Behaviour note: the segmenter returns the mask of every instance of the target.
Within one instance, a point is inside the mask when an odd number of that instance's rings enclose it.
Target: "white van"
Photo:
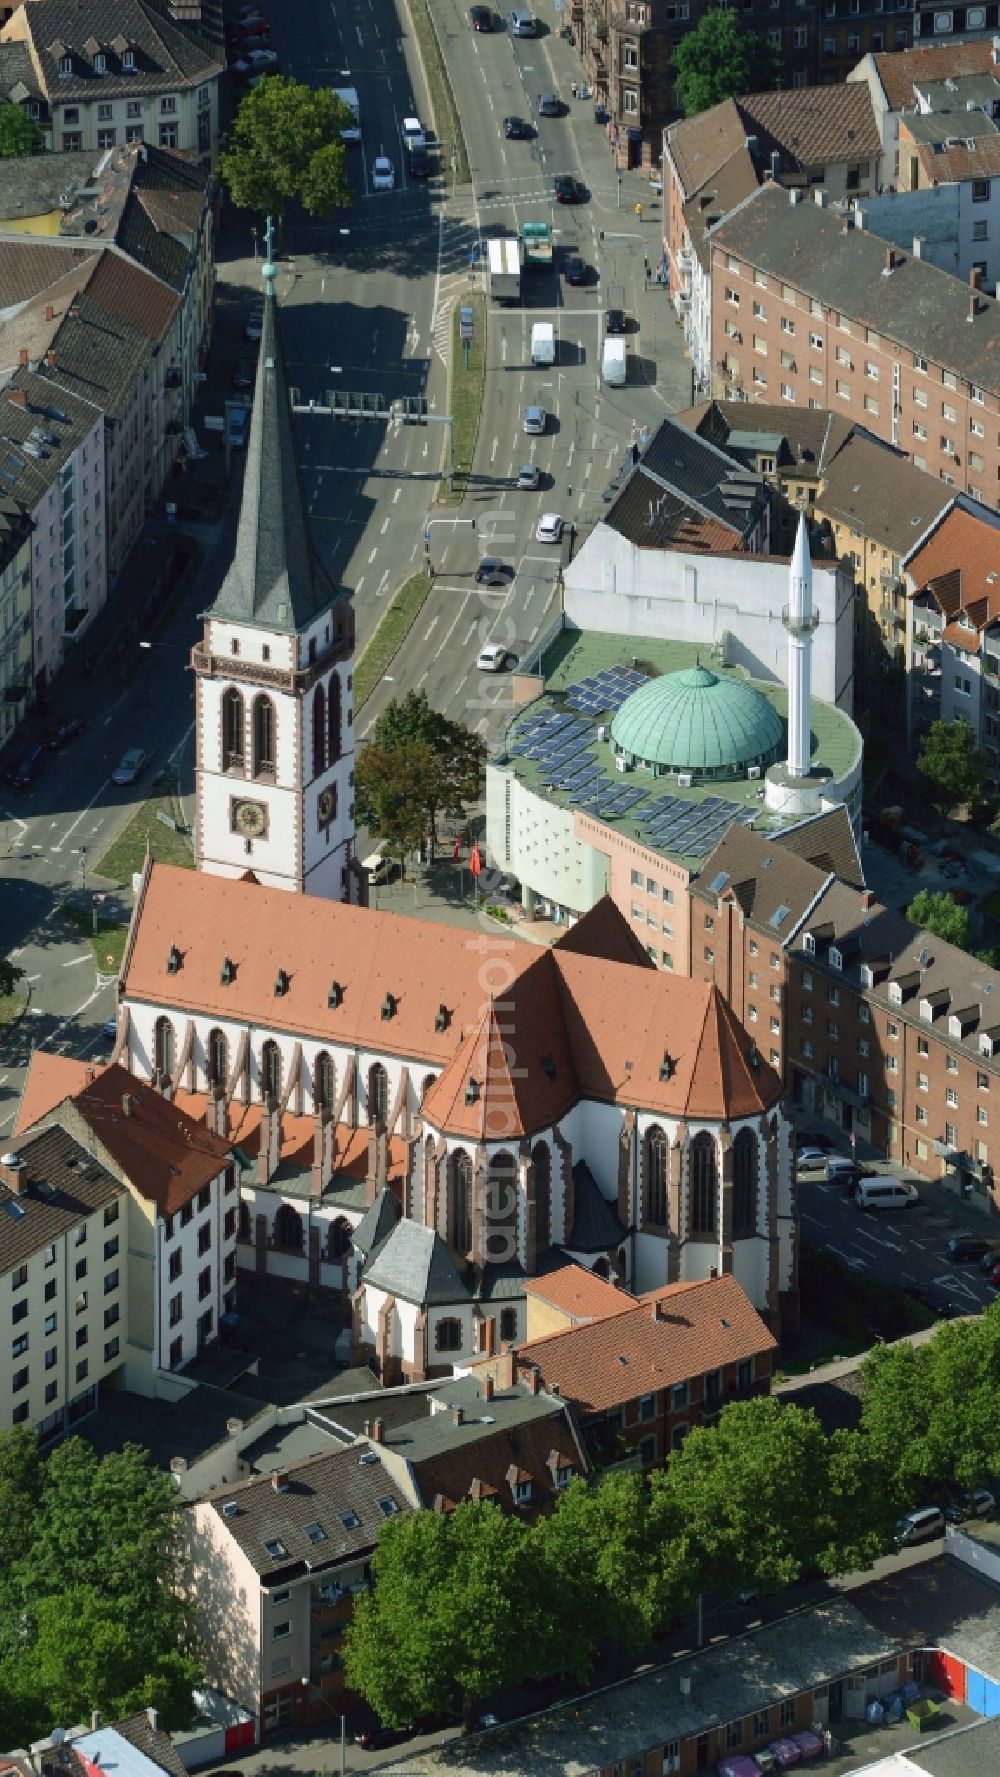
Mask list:
[[[385,854],[384,849],[380,847],[362,861],[362,868],[366,874],[369,886],[378,886],[391,880],[395,872],[395,860]]]
[[[855,1201],[859,1209],[868,1211],[898,1209],[914,1206],[920,1201],[918,1189],[910,1183],[885,1175],[878,1175],[862,1179],[855,1193]]]
[[[896,1524],[895,1539],[898,1547],[910,1546],[945,1536],[945,1521],[942,1512],[936,1507],[917,1508],[906,1514]]]
[[[612,387],[624,386],[627,379],[627,353],[625,340],[620,337],[610,336],[605,339],[603,347],[602,366],[602,377],[605,384]]]
[[[342,102],[351,114],[353,121],[349,124],[342,125],[340,131],[341,139],[347,144],[356,144],[361,142],[360,109],[357,91],[352,87],[340,87],[334,89],[334,96]]]
[[[546,321],[533,324],[531,340],[531,363],[536,366],[546,366],[554,364],[556,354],[554,325]]]

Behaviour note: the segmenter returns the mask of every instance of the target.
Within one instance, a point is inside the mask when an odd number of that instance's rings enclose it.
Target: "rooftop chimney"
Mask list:
[[[372,1421],[371,1428],[371,1441],[376,1444],[384,1444],[385,1440],[385,1434],[384,1421],[381,1417],[377,1417]]]
[[[885,252],[884,275],[891,274],[896,267],[897,262],[896,257],[896,249],[891,245],[886,247]]]
[[[122,1094],[122,1112],[125,1117],[130,1117],[133,1115],[134,1103],[133,1096],[129,1093]]]
[[[29,356],[27,348],[21,347],[19,353],[19,367],[27,367],[29,362]]]
[[[826,209],[828,200],[827,195],[824,189],[818,188],[814,192],[814,201],[819,208]]]
[[[92,1085],[96,1078],[96,1067],[92,1064],[85,1065],[85,1083],[88,1087]]]
[[[540,1372],[537,1366],[532,1366],[527,1378],[530,1391],[532,1395],[538,1395],[541,1387],[541,1377]]]
[[[977,290],[974,287],[969,294],[969,309],[967,319],[970,322],[974,321],[980,311],[980,298]]]
[[[288,1481],[287,1474],[283,1471],[279,1469],[272,1472],[271,1477],[271,1482],[273,1490],[277,1493],[282,1493],[288,1489]]]
[[[487,1374],[483,1379],[482,1388],[482,1396],[485,1402],[493,1401],[494,1396],[494,1380],[492,1375]]]
[[[778,150],[772,150],[770,158],[770,167],[771,177],[774,181],[778,179],[781,165],[780,154]]]
[[[969,282],[971,288],[977,291],[982,290],[983,280],[983,273],[981,267],[975,265],[970,269]]]
[[[56,355],[54,349],[50,349],[46,352],[44,361],[47,368],[51,369],[56,367]]]
[[[50,304],[45,307],[45,321],[51,321],[55,319],[55,308]]]
[[[655,1299],[652,1304],[652,1318],[654,1322],[662,1322],[665,1318],[663,1307],[660,1299]]]
[[[8,389],[9,398],[13,404],[17,405],[22,408],[27,408],[27,394],[23,389]]]
[[[146,1713],[150,1729],[155,1733],[159,1731],[159,1723],[158,1712],[154,1706],[147,1706]]]
[[[875,896],[872,890],[866,889],[861,892],[861,906],[864,911],[869,911],[875,906]]]
[[[452,1406],[451,1414],[452,1424],[457,1427],[464,1423],[464,1412],[461,1405]]]
[[[80,309],[78,303],[73,302],[69,309],[69,316],[75,320],[80,319]]]
[[[796,205],[801,201],[802,195],[802,191],[796,187],[789,190],[789,200],[792,205]]]
[[[915,259],[922,259],[922,254],[923,241],[922,237],[914,237],[912,244],[912,254]]]
[[[91,1731],[95,1732],[99,1730],[102,1724],[102,1716],[99,1711],[95,1710],[91,1714]]]
[[[15,1152],[7,1152],[0,1159],[0,1182],[16,1195],[21,1195],[27,1187],[27,1169],[23,1158]]]

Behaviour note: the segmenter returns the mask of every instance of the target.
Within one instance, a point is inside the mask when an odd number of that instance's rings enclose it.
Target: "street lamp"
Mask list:
[[[334,1716],[339,1716],[341,1726],[340,1747],[340,1777],[345,1777],[346,1767],[346,1716],[338,1711],[317,1686],[313,1684],[307,1675],[302,1675],[300,1681],[307,1695],[311,1691],[315,1692],[320,1701],[329,1709]]]
[[[79,863],[81,878],[81,890],[85,891],[86,883],[86,866],[87,846],[81,846],[76,848],[79,859]]]

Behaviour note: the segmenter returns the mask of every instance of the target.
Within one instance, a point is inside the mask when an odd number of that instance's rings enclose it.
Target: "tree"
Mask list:
[[[340,129],[353,120],[348,109],[328,87],[313,88],[283,76],[268,76],[242,99],[221,160],[221,173],[235,204],[283,219],[289,202],[299,201],[312,216],[327,217],[351,201]]]
[[[382,1529],[373,1561],[374,1589],[359,1602],[347,1633],[345,1653],[346,1678],[388,1725],[400,1725],[423,1714],[461,1708],[465,1724],[470,1726],[477,1704],[502,1686],[527,1676],[542,1641],[540,1589],[529,1554],[531,1534],[523,1522],[490,1505],[467,1501],[449,1515],[421,1511],[389,1522]]]
[[[982,1318],[941,1325],[928,1343],[916,1349],[908,1344],[876,1348],[868,1354],[862,1367],[863,1402],[861,1428],[882,1478],[882,1487],[897,1509],[912,1504],[918,1490],[926,1486],[978,1485],[1000,1467],[1000,1418],[995,1410],[1000,1386],[1000,1303],[993,1303]]]
[[[17,984],[24,976],[24,971],[8,959],[0,958],[0,997],[6,997],[13,994]]]
[[[26,157],[39,151],[42,146],[42,136],[34,122],[14,103],[0,104],[0,158]]]
[[[398,748],[388,749],[371,742],[359,756],[356,768],[356,788],[358,819],[369,831],[382,839],[389,854],[398,859],[404,872],[406,858],[420,842],[425,831],[424,784],[433,767],[430,749],[422,743],[410,743]]]
[[[451,720],[430,706],[425,692],[410,691],[401,701],[393,699],[374,725],[371,745],[403,756],[415,745],[428,750],[420,756],[426,765],[417,797],[422,811],[421,831],[429,836],[433,858],[439,814],[463,819],[467,805],[479,796],[487,751],[481,737],[462,723]],[[377,813],[363,791],[364,774],[359,765],[358,818],[373,832],[371,817]]]
[[[0,1531],[0,1726],[6,1743],[27,1744],[56,1720],[78,1719],[95,1706],[111,1717],[153,1705],[162,1710],[167,1726],[185,1726],[191,1715],[191,1692],[201,1675],[190,1608],[177,1587],[182,1573],[181,1506],[168,1478],[155,1470],[149,1452],[132,1445],[101,1459],[77,1437],[65,1441],[40,1465],[34,1436],[17,1429],[0,1437],[0,1509],[6,1529]]]
[[[927,782],[933,801],[943,812],[973,802],[981,792],[987,763],[978,748],[972,727],[963,717],[953,721],[937,720],[930,726],[921,744],[917,761],[918,769]]]
[[[949,893],[924,889],[919,891],[907,909],[907,917],[917,925],[938,937],[965,950],[969,950],[970,922],[968,911],[957,903]]]
[[[714,8],[704,14],[695,28],[684,35],[673,51],[675,83],[686,116],[690,117],[730,97],[774,88],[779,83],[781,70],[780,51],[758,35],[742,26],[735,12]]]
[[[805,1568],[814,1564],[817,1545],[832,1540],[833,1514],[829,1491],[826,1439],[815,1414],[768,1397],[759,1397],[725,1407],[715,1428],[695,1428],[671,1457],[668,1470],[653,1477],[653,1487],[673,1501],[688,1544],[688,1560],[698,1589],[719,1589],[721,1575],[729,1592],[752,1588],[770,1594],[792,1583]]]

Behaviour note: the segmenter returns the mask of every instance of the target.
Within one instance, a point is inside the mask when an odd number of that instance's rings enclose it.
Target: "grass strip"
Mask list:
[[[475,453],[484,398],[487,315],[484,295],[476,292],[456,306],[453,319],[452,362],[450,382],[454,462],[453,488],[449,497],[446,482],[442,483],[440,504],[459,505],[466,493]],[[465,305],[473,309],[473,338],[469,345],[468,368],[465,361],[465,343],[461,340],[459,309]]]
[[[177,779],[174,773],[164,773],[155,781],[153,795],[141,804],[101,857],[91,866],[95,873],[123,887],[130,887],[133,874],[142,870],[147,847],[154,860],[194,869],[193,841],[183,824],[183,814],[177,795]]]
[[[9,1027],[18,1022],[25,1012],[28,1002],[27,995],[16,992],[9,996],[0,996],[0,1027]]]
[[[438,141],[453,146],[455,180],[459,183],[468,183],[470,175],[467,150],[462,129],[438,35],[427,0],[409,0],[409,9],[426,80]],[[443,164],[442,174],[445,178],[450,169]]]
[[[360,656],[354,670],[354,704],[356,713],[371,696],[409,634],[429,594],[432,582],[428,575],[422,571],[413,575],[400,586],[390,601],[377,627]]]
[[[99,914],[95,923],[92,911],[63,902],[59,906],[58,912],[68,923],[73,925],[90,944],[97,967],[102,974],[116,973],[121,966],[128,929],[128,924],[105,918]]]

